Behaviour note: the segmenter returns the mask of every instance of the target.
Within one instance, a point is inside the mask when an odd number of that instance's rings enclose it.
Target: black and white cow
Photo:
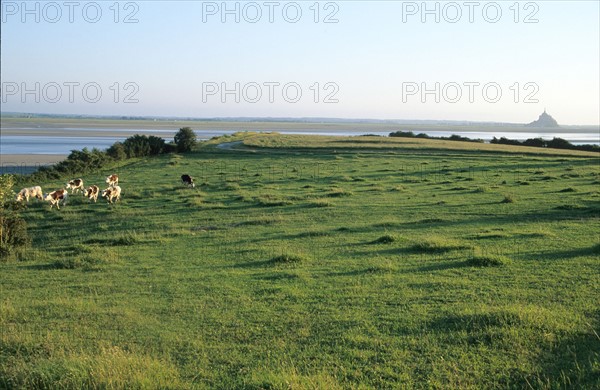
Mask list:
[[[193,179],[190,175],[186,174],[185,174],[181,176],[181,179],[182,183],[190,187],[194,188],[195,186],[194,180]]]

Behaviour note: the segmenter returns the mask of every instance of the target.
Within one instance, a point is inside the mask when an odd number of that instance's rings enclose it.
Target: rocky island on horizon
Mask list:
[[[556,120],[550,115],[546,112],[546,109],[544,109],[544,112],[539,116],[538,120],[532,122],[528,124],[526,126],[533,127],[556,128],[560,127]]]

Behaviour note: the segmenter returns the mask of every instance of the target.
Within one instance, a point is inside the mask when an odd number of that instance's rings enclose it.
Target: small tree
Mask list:
[[[195,147],[196,143],[196,136],[193,130],[189,127],[185,127],[180,129],[174,138],[175,143],[177,146],[177,152],[189,152]]]

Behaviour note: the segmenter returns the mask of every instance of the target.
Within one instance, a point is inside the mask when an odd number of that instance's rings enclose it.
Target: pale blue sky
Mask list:
[[[315,1],[274,2],[274,21],[270,24],[268,2],[227,2],[229,8],[240,7],[240,24],[229,14],[225,23],[221,21],[222,2],[183,1],[179,2],[150,1],[118,2],[118,20],[115,24],[115,1],[79,2],[73,9],[74,23],[69,22],[69,9],[63,1],[56,2],[63,16],[55,23],[56,9],[47,2],[28,2],[29,14],[22,9],[22,2],[3,1],[1,55],[3,94],[2,111],[82,114],[188,116],[209,117],[235,116],[380,118],[385,119],[442,119],[484,121],[527,122],[534,120],[545,107],[561,124],[599,124],[600,96],[600,10],[598,1],[524,1],[476,2],[471,24],[466,2],[426,2],[429,9],[439,8],[439,24],[432,13],[423,24],[421,18],[422,2],[383,1],[379,2],[353,1],[319,2],[319,23],[314,22]],[[103,94],[96,103],[83,99],[82,86],[93,81]],[[216,85],[220,89],[223,83],[232,90],[240,82],[239,104],[234,95],[202,94]],[[286,21],[282,13],[285,6],[291,19],[298,7],[303,13],[297,24]],[[422,86],[434,90],[439,82],[440,102],[436,104],[434,94],[420,96]],[[35,83],[40,82],[39,102],[34,102],[36,92],[22,96],[22,86],[35,90]],[[70,102],[66,82],[79,83]],[[264,14],[256,24],[245,20],[255,17],[256,4]],[[487,22],[482,11],[486,7],[488,19],[495,19],[497,8],[503,12],[496,23]],[[102,13],[95,24],[83,19],[84,5],[89,20],[96,18],[97,7]],[[268,82],[277,83],[271,103],[268,98]],[[338,23],[323,23],[323,19],[334,11]],[[476,83],[472,101],[468,98],[468,82]],[[333,92],[337,103],[323,103],[325,96]],[[288,103],[295,98],[294,87],[303,93],[298,103]],[[457,4],[463,16],[456,24],[448,20],[456,17]],[[123,23],[123,19],[131,13],[138,23]],[[255,104],[256,85],[261,86],[262,96]],[[319,83],[319,102],[314,102],[315,83]],[[295,83],[284,97],[282,85]],[[527,103],[525,97],[530,93],[538,103]],[[129,92],[137,102],[123,102]],[[522,22],[530,14],[538,23]],[[121,91],[115,104],[115,82]],[[56,84],[61,87],[62,97],[56,98]],[[497,89],[503,96],[492,104]],[[463,96],[456,101],[457,84]],[[40,23],[35,21],[38,4]],[[491,87],[484,96],[483,85]],[[215,9],[216,15],[202,14]],[[517,7],[519,23],[514,20]],[[520,93],[516,98],[516,82]]]

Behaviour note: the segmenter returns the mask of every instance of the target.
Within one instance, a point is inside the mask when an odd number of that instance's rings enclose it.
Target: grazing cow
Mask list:
[[[195,184],[193,178],[189,175],[185,174],[181,176],[182,183],[193,188],[195,187]]]
[[[36,186],[28,188],[24,188],[17,194],[16,201],[21,202],[25,199],[28,204],[30,197],[34,197],[40,200],[44,199],[43,198],[43,195],[42,190],[40,186]]]
[[[43,199],[50,202],[50,208],[51,208],[56,205],[57,209],[60,209],[59,205],[62,200],[63,207],[66,203],[66,202],[68,195],[68,191],[65,189],[60,189],[47,194],[45,194]]]
[[[95,203],[96,202],[99,194],[99,187],[95,185],[93,185],[89,187],[84,191],[84,196],[88,198],[91,202],[92,199]]]
[[[107,199],[108,202],[112,204],[114,199],[115,202],[119,200],[120,200],[121,192],[121,187],[117,186],[109,186],[109,187],[102,191],[102,197]]]
[[[84,188],[83,180],[80,177],[79,179],[75,179],[68,182],[66,186],[66,189],[71,189],[73,194],[76,192],[81,191],[83,194]]]
[[[116,174],[112,174],[106,178],[106,183],[110,186],[114,187],[118,185],[118,177]]]

